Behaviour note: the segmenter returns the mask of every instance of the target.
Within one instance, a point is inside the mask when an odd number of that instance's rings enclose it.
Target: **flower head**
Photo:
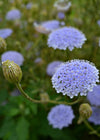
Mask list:
[[[17,9],[12,9],[14,10],[10,10],[6,15],[6,19],[9,20],[13,20],[20,19],[21,15],[20,11]]]
[[[65,18],[65,14],[62,12],[58,12],[58,15],[57,15],[59,19],[64,19]]]
[[[3,53],[1,57],[2,62],[8,60],[13,61],[20,66],[23,64],[24,59],[22,55],[23,54],[18,53],[20,52],[12,51],[8,51],[4,53]]]
[[[71,2],[68,0],[58,0],[54,3],[54,7],[59,11],[65,12],[68,11],[71,6]]]
[[[58,105],[52,108],[48,115],[47,119],[48,119],[50,125],[52,125],[54,129],[55,128],[62,129],[64,127],[68,127],[71,123],[72,125],[72,121],[74,118],[73,110],[72,110],[71,106],[64,105],[60,104],[62,105]]]
[[[85,95],[86,96],[88,92],[88,91],[92,91],[94,86],[96,86],[96,82],[99,82],[99,77],[98,75],[99,73],[95,66],[91,63],[87,61],[83,60],[72,60],[67,62],[60,65],[60,66],[56,71],[52,78],[52,83],[54,88],[56,89],[57,93],[63,92],[61,93],[64,95],[66,95],[70,97],[71,98],[75,97],[73,96],[78,96],[79,92],[81,96]]]
[[[39,32],[42,33],[47,34],[56,29],[60,27],[60,22],[56,20],[50,20],[52,21],[48,21],[42,22],[39,24],[35,22],[34,25],[35,29]]]
[[[6,43],[4,39],[0,37],[0,53],[3,53],[6,49],[7,44]]]
[[[64,62],[61,61],[54,61],[49,64],[48,65],[46,71],[49,76],[53,76],[53,75],[60,64]]]
[[[75,48],[73,47],[80,48],[81,48],[84,43],[86,39],[84,34],[80,31],[72,27],[65,27],[58,29],[54,31],[49,34],[48,42],[48,46],[51,47],[55,48],[53,49],[57,49],[57,48],[61,50],[66,50],[67,48],[71,51]]]
[[[16,89],[12,91],[11,94],[13,96],[19,96],[21,94],[19,90],[17,89]]]
[[[98,86],[94,87],[92,92],[88,92],[87,98],[91,104],[91,105],[100,106],[100,85],[96,85]]]
[[[93,112],[91,116],[88,120],[96,125],[100,125],[100,108],[96,107],[92,107],[92,110]]]
[[[4,29],[0,29],[0,37],[4,38],[4,39],[10,36],[12,33],[13,32],[12,29],[6,28]]]

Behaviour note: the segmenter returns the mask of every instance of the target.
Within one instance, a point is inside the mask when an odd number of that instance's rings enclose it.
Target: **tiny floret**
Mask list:
[[[21,13],[18,9],[14,9],[10,11],[6,14],[6,19],[9,20],[14,20],[22,18],[21,17]]]
[[[93,112],[90,118],[88,119],[90,123],[91,122],[94,123],[96,125],[100,125],[100,108],[96,107],[92,107],[92,112]]]
[[[22,65],[24,61],[24,57],[22,56],[23,55],[18,52],[14,51],[8,51],[4,53],[3,53],[1,57],[2,62],[8,60],[13,61],[20,66]]]
[[[88,92],[87,98],[89,101],[91,105],[100,106],[100,85],[98,85],[92,89],[94,90],[90,92]]]
[[[64,105],[60,104],[62,105],[58,105],[52,108],[48,115],[47,119],[48,119],[50,125],[52,125],[54,129],[55,128],[62,129],[62,128],[67,127],[71,124],[72,124],[72,120],[73,120],[75,116],[74,117],[73,111],[71,107],[71,106]]]
[[[94,86],[96,86],[96,82],[99,82],[99,75],[98,77],[99,72],[98,70],[93,63],[91,63],[88,61],[83,60],[79,60],[75,59],[77,60],[72,60],[64,63],[60,65],[60,66],[56,71],[52,78],[53,89],[54,87],[59,94],[60,92],[64,95],[66,95],[70,97],[71,98],[75,97],[73,96],[78,96],[80,94],[82,96],[86,96],[89,91],[92,91]]]
[[[71,52],[74,48],[74,47],[78,48],[82,48],[82,46],[86,40],[86,38],[84,34],[80,31],[79,30],[72,27],[64,27],[59,29],[58,29],[50,33],[48,39],[48,43],[47,43],[49,47],[53,47],[55,49],[66,50],[68,48]]]
[[[4,38],[4,39],[10,36],[13,32],[13,30],[8,28],[4,28],[6,29],[0,29],[0,37]]]
[[[64,62],[61,61],[54,61],[50,63],[49,63],[47,67],[46,71],[49,76],[53,76],[53,75],[58,67],[59,67],[60,64]]]

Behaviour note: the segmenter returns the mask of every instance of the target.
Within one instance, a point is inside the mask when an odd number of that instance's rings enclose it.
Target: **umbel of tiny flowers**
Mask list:
[[[36,30],[41,33],[48,34],[54,30],[60,28],[60,22],[56,20],[48,20],[50,21],[46,21],[39,23],[34,22],[33,24]]]
[[[6,43],[4,39],[0,37],[0,54],[4,52],[6,49],[7,44]]]
[[[79,30],[72,27],[65,27],[58,29],[50,33],[48,37],[48,43],[47,41],[48,47],[51,47],[55,49],[66,50],[67,48],[71,51],[75,48],[73,47],[80,48],[81,48],[84,43],[86,40],[86,38],[84,34],[80,31]]]
[[[86,96],[89,91],[92,91],[94,86],[96,86],[96,82],[99,82],[99,75],[98,77],[99,72],[98,70],[93,63],[91,63],[88,61],[83,60],[79,60],[75,59],[77,60],[72,60],[64,63],[60,65],[58,69],[56,71],[52,78],[52,83],[54,88],[56,89],[57,93],[61,93],[60,92],[64,95],[66,95],[70,97],[71,98],[75,97],[73,96],[78,96],[80,94],[82,96]]]
[[[3,62],[7,60],[13,61],[20,66],[23,64],[24,60],[24,58],[22,54],[16,51],[7,51],[1,55],[1,61]]]
[[[9,11],[8,12],[6,15],[6,19],[9,20],[13,20],[20,19],[21,15],[21,13],[18,9],[14,9]]]
[[[46,71],[49,76],[53,76],[53,75],[58,67],[59,67],[60,64],[64,62],[61,61],[54,61],[50,63],[49,63],[47,67]]]
[[[90,122],[94,123],[96,125],[100,125],[100,108],[98,107],[93,107],[92,105],[92,110],[93,112],[91,116],[88,120]]]
[[[4,38],[4,39],[10,36],[13,32],[13,30],[8,28],[4,28],[6,29],[0,29],[0,37]]]
[[[92,110],[91,106],[87,103],[84,103],[80,105],[79,110],[80,118],[79,116],[78,124],[80,124],[84,119],[88,119],[92,114]]]
[[[72,125],[72,120],[73,120],[75,116],[74,117],[73,111],[71,107],[71,106],[64,105],[60,104],[61,105],[58,105],[52,108],[49,113],[47,118],[49,122],[49,124],[53,126],[53,128],[56,128],[61,129],[65,127],[68,127],[71,123]]]
[[[22,76],[22,72],[20,67],[18,66],[20,65],[18,65],[12,61],[8,60],[7,60],[3,62],[2,61],[2,65],[3,73],[6,79],[7,80],[12,83],[16,83],[14,84],[20,83]]]
[[[91,105],[100,106],[100,85],[98,85],[92,89],[94,90],[90,92],[88,92],[87,98]]]

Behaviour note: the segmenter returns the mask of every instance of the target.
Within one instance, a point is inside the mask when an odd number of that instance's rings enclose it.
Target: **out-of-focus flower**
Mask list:
[[[54,61],[50,63],[49,63],[47,67],[46,71],[49,76],[53,76],[53,75],[58,67],[59,67],[60,64],[64,62],[61,61]]]
[[[78,96],[80,94],[82,96],[86,96],[89,91],[92,91],[94,86],[96,86],[96,82],[99,82],[99,75],[98,77],[99,72],[94,65],[95,64],[90,63],[89,61],[81,60],[73,60],[69,61],[60,65],[60,66],[56,71],[52,78],[52,83],[54,88],[56,89],[57,93],[63,92],[61,93],[64,95],[66,95],[70,97],[71,98],[75,97],[73,96]]]
[[[91,104],[91,105],[100,106],[100,85],[96,85],[98,86],[94,87],[92,92],[88,92],[87,98]]]
[[[100,26],[100,20],[97,21],[98,26]]]
[[[30,1],[26,6],[27,9],[31,9],[33,5],[32,1],[31,3]]]
[[[8,37],[12,34],[13,30],[8,28],[4,28],[6,29],[0,29],[0,37],[4,38],[4,39]]]
[[[57,48],[61,50],[66,50],[67,48],[71,51],[75,48],[73,47],[80,48],[81,48],[84,43],[86,40],[86,38],[84,34],[80,31],[79,30],[72,27],[64,27],[59,29],[58,29],[50,33],[48,39],[48,45],[49,47],[53,47],[54,49],[58,49]]]
[[[92,107],[92,112],[93,112],[91,116],[88,120],[96,125],[100,125],[100,108],[96,107]]]
[[[42,33],[47,34],[51,32],[56,29],[60,28],[60,22],[56,20],[50,20],[52,21],[48,21],[42,22],[39,24],[35,22],[34,25],[35,29],[39,32]]]
[[[21,94],[19,90],[18,89],[16,89],[14,90],[10,93],[12,96],[19,96]]]
[[[0,37],[0,54],[4,52],[6,49],[7,44],[6,43],[4,39]]]
[[[53,126],[53,128],[63,129],[62,128],[64,127],[68,127],[71,123],[72,125],[72,120],[73,120],[75,116],[74,117],[73,111],[71,107],[72,106],[62,105],[58,105],[54,107],[53,107],[49,113],[47,118],[49,122],[49,124]]]
[[[10,11],[6,14],[6,19],[9,20],[14,20],[22,18],[21,17],[21,13],[18,9],[14,9]]]
[[[69,10],[71,6],[71,2],[68,0],[57,0],[54,4],[54,6],[58,11],[65,12]]]
[[[39,64],[40,63],[43,61],[42,58],[39,57],[35,59],[34,62],[35,63]]]
[[[22,65],[24,61],[24,57],[22,56],[23,55],[18,52],[14,51],[8,51],[4,53],[3,53],[1,57],[1,61],[3,62],[7,60],[13,61],[20,66]]]
[[[59,19],[64,19],[65,18],[65,14],[62,12],[58,12],[58,15],[57,15]]]

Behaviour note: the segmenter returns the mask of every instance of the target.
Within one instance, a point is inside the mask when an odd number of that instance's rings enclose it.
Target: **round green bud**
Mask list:
[[[6,80],[8,80],[8,81],[16,84],[20,82],[22,77],[22,72],[20,67],[18,66],[20,65],[18,65],[12,61],[8,60],[7,60],[3,62],[2,61],[2,66],[4,77],[5,75]]]
[[[87,119],[92,115],[92,111],[91,107],[88,103],[84,103],[80,105],[79,110],[80,115],[83,119]]]
[[[3,53],[6,49],[7,44],[6,43],[4,39],[0,37],[0,53]]]

